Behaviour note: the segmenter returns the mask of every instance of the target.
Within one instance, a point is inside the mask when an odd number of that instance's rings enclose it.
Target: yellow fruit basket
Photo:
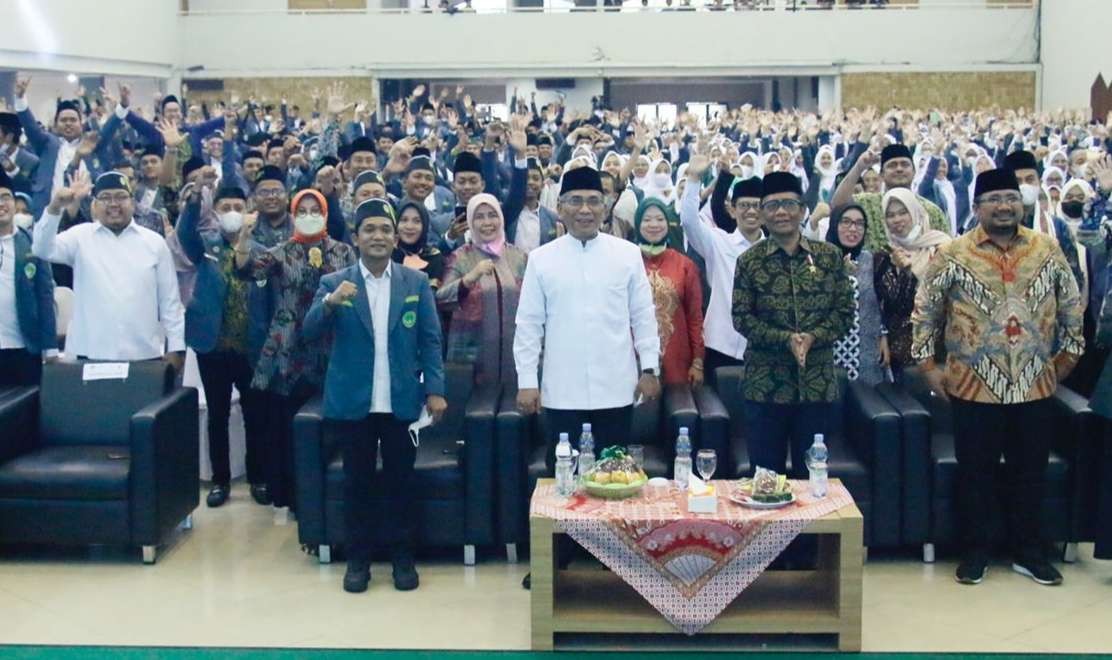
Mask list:
[[[585,491],[592,496],[605,499],[623,499],[635,496],[640,492],[649,479],[639,476],[633,483],[611,483],[601,484],[592,480],[585,478],[580,482]]]

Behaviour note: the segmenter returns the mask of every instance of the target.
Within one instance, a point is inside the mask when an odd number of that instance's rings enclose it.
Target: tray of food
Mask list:
[[[757,468],[754,478],[741,479],[729,499],[742,506],[755,509],[778,509],[792,504],[796,499],[790,482],[785,475],[780,475],[773,471],[761,468]]]
[[[637,495],[647,483],[648,479],[642,468],[629,456],[623,447],[613,446],[603,450],[598,461],[588,473],[583,476],[580,483],[584,490],[592,496],[608,499],[623,499]]]

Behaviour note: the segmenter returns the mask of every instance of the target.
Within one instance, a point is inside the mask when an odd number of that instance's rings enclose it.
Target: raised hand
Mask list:
[[[1112,192],[1112,156],[1106,155],[1090,165],[1090,170],[1095,178],[1097,179],[1098,185],[1101,191],[1106,194]]]
[[[114,112],[118,102],[116,98],[109,91],[106,87],[100,87],[100,95],[106,111],[110,114]]]
[[[167,120],[163,118],[158,120],[158,129],[163,139],[165,146],[170,149],[177,149],[185,140],[185,135],[178,130],[178,126],[176,122]]]
[[[81,140],[76,149],[76,156],[78,160],[85,158],[93,153],[99,143],[99,134],[95,131],[86,131],[83,135]]]
[[[352,104],[348,103],[345,99],[347,88],[346,84],[342,82],[336,82],[331,87],[329,91],[328,103],[326,107],[329,114],[334,115],[339,115],[352,106]]]
[[[132,91],[129,85],[122,83],[120,83],[118,87],[119,93],[119,102],[122,107],[129,108],[131,103],[131,95]]]
[[[16,98],[22,98],[26,96],[27,89],[31,81],[31,76],[20,76],[22,77],[17,77],[14,88],[14,94]]]
[[[223,114],[225,123],[224,133],[227,140],[232,140],[238,124],[238,114],[234,109],[229,108],[224,110]]]
[[[355,297],[358,292],[357,285],[350,281],[345,280],[331,293],[324,298],[325,303],[331,306],[342,305],[349,302]]]
[[[710,159],[706,156],[701,154],[697,154],[691,158],[686,174],[688,179],[693,182],[699,181],[708,169],[710,165]]]

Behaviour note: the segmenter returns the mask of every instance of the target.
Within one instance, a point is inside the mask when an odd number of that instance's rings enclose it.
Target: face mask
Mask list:
[[[325,227],[325,218],[318,213],[306,215],[298,215],[294,221],[295,230],[299,234],[306,237],[315,236],[321,233]]]
[[[741,165],[741,178],[746,179],[752,178],[754,175],[754,170],[753,166],[745,165]]]
[[[1021,184],[1020,188],[1023,204],[1026,207],[1033,207],[1037,203],[1038,193],[1038,187],[1028,184]]]
[[[427,126],[432,126],[435,124],[436,120],[435,116],[423,116],[422,119],[423,123]]]
[[[30,229],[33,224],[33,216],[25,213],[17,213],[13,215],[13,220],[16,226],[23,229]]]
[[[670,188],[672,185],[671,176],[667,173],[654,173],[652,180],[655,187],[663,189]]]
[[[1068,217],[1074,219],[1080,219],[1084,211],[1084,202],[1070,201],[1061,203],[1062,212]]]
[[[234,211],[230,211],[219,215],[219,221],[221,229],[224,233],[229,234],[238,233],[243,224],[243,217],[241,213]]]
[[[313,148],[309,152],[310,162],[316,162],[319,156],[319,149]]]

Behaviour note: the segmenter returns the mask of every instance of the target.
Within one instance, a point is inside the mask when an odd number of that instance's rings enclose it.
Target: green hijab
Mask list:
[[[647,197],[640,202],[634,215],[633,239],[635,243],[639,245],[644,253],[650,256],[656,256],[662,253],[670,246],[671,224],[670,218],[672,214],[671,206],[656,197]],[[645,213],[652,207],[658,208],[664,215],[666,222],[669,226],[669,230],[659,242],[651,242],[644,238],[641,232],[641,226]]]

